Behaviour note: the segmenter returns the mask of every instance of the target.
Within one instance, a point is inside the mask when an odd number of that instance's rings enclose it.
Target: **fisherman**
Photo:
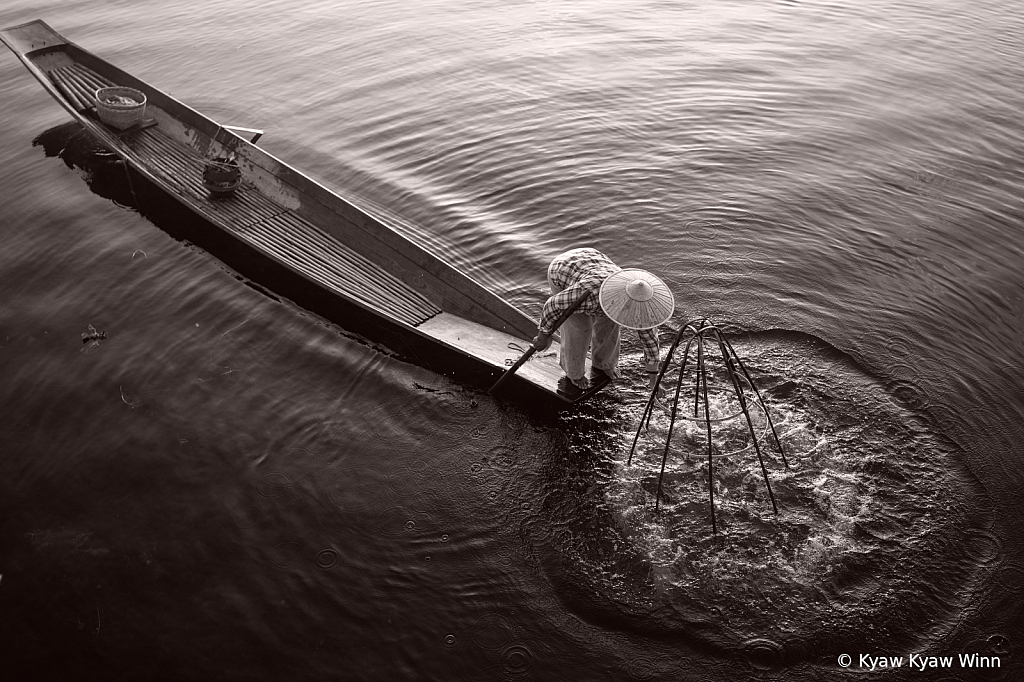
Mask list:
[[[635,329],[643,345],[646,369],[650,387],[654,388],[660,365],[660,349],[656,326],[668,320],[674,309],[674,298],[667,286],[653,274],[639,269],[621,269],[604,254],[592,248],[577,248],[555,256],[546,273],[552,294],[544,304],[537,335],[533,340],[533,347],[539,351],[549,348],[556,320],[583,295],[590,294],[578,309],[560,327],[561,341],[558,361],[565,375],[559,382],[560,391],[576,396],[590,387],[591,383],[619,378],[618,361],[620,342],[620,327]],[[588,380],[585,370],[585,358],[592,345],[592,371]]]

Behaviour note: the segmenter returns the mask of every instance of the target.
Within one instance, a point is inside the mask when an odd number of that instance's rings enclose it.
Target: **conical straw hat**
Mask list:
[[[636,269],[626,269],[613,274],[605,279],[599,291],[599,302],[604,312],[612,321],[626,328],[641,330],[653,328],[667,321],[674,311],[674,298],[672,292],[662,280],[647,271]]]

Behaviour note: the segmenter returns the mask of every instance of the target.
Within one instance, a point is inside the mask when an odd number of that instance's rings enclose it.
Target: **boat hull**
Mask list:
[[[383,344],[403,358],[480,388],[491,385],[529,344],[537,322],[381,220],[243,138],[159,90],[61,37],[40,20],[0,31],[0,39],[12,49],[41,84],[97,141],[120,157],[147,197],[139,203],[158,206],[161,193],[191,216],[188,237],[244,277],[347,330]],[[507,385],[504,395],[557,408],[565,408],[594,394],[570,397],[558,392],[559,367],[552,351],[527,363]],[[114,130],[98,121],[91,93],[100,85],[122,85],[142,91],[148,99],[145,121],[126,130]],[[200,181],[206,158],[230,156],[236,159],[243,177],[239,189],[227,198],[212,197]]]

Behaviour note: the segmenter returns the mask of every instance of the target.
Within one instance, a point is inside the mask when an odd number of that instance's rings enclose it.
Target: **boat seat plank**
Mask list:
[[[418,326],[421,330],[457,348],[484,360],[497,368],[507,369],[530,347],[530,341],[490,328],[450,313],[443,312]],[[552,394],[556,393],[558,381],[563,375],[558,359],[559,343],[554,341],[548,350],[535,354],[516,372]],[[586,361],[586,370],[589,375],[591,363],[589,356]]]
[[[137,161],[162,178],[172,190],[209,218],[318,283],[343,295],[416,327],[442,311],[439,307],[416,290],[368,259],[340,242],[297,214],[269,199],[246,181],[228,198],[212,200],[202,181],[204,158],[193,149],[176,141],[157,128],[146,128],[120,136]]]

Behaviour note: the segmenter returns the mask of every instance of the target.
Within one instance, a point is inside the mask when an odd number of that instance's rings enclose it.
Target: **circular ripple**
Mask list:
[[[276,544],[269,552],[272,562],[279,567],[283,568],[291,566],[295,564],[300,560],[302,553],[302,545],[297,541],[287,541]]]
[[[285,474],[281,472],[270,472],[260,477],[257,482],[255,487],[258,494],[263,497],[274,497],[279,496],[286,492],[292,485],[291,479]]]
[[[963,414],[950,406],[938,403],[933,403],[929,408],[929,412],[933,415],[940,431],[948,436],[955,436],[963,434],[965,430]]]
[[[988,651],[993,654],[999,656],[1008,656],[1011,652],[1011,646],[1009,638],[1000,634],[993,634],[987,638],[986,642]]]
[[[422,475],[417,473],[409,467],[404,467],[388,475],[388,485],[390,489],[399,499],[406,499],[421,492],[426,485],[426,481]]]
[[[381,404],[368,415],[365,428],[372,434],[379,444],[389,449],[405,450],[414,446],[414,437],[407,429],[403,421],[394,417],[402,413],[402,407]]]
[[[454,648],[457,644],[457,639],[455,634],[449,633],[444,636],[443,641],[443,645],[447,648]]]
[[[894,336],[889,336],[886,340],[882,353],[888,354],[883,360],[886,364],[889,371],[894,377],[900,380],[915,381],[920,375],[917,366],[920,360],[920,351],[913,349],[908,341]]]
[[[965,553],[974,560],[980,566],[986,567],[994,565],[1001,560],[1003,552],[1001,539],[995,534],[985,530],[973,529],[966,534],[963,545]]]
[[[663,679],[674,666],[674,661],[667,655],[659,656],[638,656],[632,657],[626,667],[627,672],[630,677],[636,680],[645,681],[650,680]]]
[[[656,674],[652,658],[637,656],[631,659],[627,665],[627,673],[633,679],[645,682],[654,678]]]
[[[329,570],[338,564],[339,557],[339,553],[335,550],[331,548],[326,548],[319,551],[315,557],[315,564],[318,569],[325,570]]]
[[[434,490],[425,490],[414,494],[404,501],[411,510],[418,512],[431,512],[446,506],[447,501],[445,497],[440,491]]]
[[[1003,565],[998,575],[998,580],[1004,589],[1010,592],[1015,592],[1019,593],[1024,592],[1024,565],[1016,563],[1008,563]]]
[[[232,521],[236,528],[240,530],[246,530],[251,529],[258,525],[263,519],[264,515],[262,511],[255,507],[247,507],[236,510],[232,514]]]
[[[515,630],[506,617],[496,613],[489,613],[482,616],[473,623],[473,641],[483,649],[492,650],[499,650],[509,645],[515,637]]]
[[[415,512],[407,508],[395,506],[385,510],[378,516],[375,527],[381,534],[392,537],[396,537],[408,534],[426,531],[432,526],[430,517],[422,512]]]
[[[755,638],[744,642],[743,647],[744,657],[750,666],[759,670],[770,670],[777,667],[781,664],[783,656],[783,649],[780,644],[772,640],[764,638]]]
[[[328,505],[342,512],[367,512],[385,506],[390,492],[387,475],[374,469],[359,467],[342,469],[326,473],[320,477],[319,486],[321,494]]]
[[[506,445],[498,445],[490,450],[487,455],[487,464],[493,470],[500,472],[507,472],[512,470],[515,464],[515,453],[514,449]]]
[[[505,673],[513,675],[523,674],[529,672],[533,664],[533,655],[526,646],[518,644],[513,644],[503,649],[501,653],[502,666]]]
[[[550,545],[558,527],[547,517],[537,514],[533,514],[524,518],[519,528],[519,535],[526,545],[536,548],[538,545],[545,546]]]
[[[921,411],[926,409],[930,405],[930,401],[924,391],[915,381],[908,379],[900,379],[889,383],[888,387],[890,392],[907,408],[914,411]]]

